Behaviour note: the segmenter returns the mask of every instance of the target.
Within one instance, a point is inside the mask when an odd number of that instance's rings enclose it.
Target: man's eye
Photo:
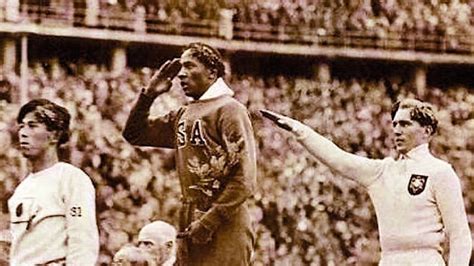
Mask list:
[[[148,247],[153,245],[153,243],[148,241],[143,241],[138,244],[141,245]]]

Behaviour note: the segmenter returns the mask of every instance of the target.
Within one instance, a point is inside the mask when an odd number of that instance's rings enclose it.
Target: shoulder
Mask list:
[[[234,98],[230,96],[226,97],[225,96],[226,102],[225,107],[228,108],[240,110],[246,112],[247,112],[247,108],[240,102]]]
[[[397,162],[394,158],[390,157],[386,157],[382,159],[367,159],[366,163],[368,167],[370,167],[375,170],[374,171],[374,176],[371,177],[373,178],[368,178],[364,184],[369,190],[371,186],[386,178],[393,170],[394,172],[397,167]]]
[[[460,180],[454,169],[451,164],[430,154],[425,160],[423,164],[419,166],[424,168],[428,175],[431,179],[433,184],[436,188],[443,189],[448,189],[446,188],[453,189],[460,185]]]
[[[87,175],[84,171],[77,167],[69,163],[63,162],[59,162],[58,164],[58,168],[59,166],[62,172],[63,171],[65,173],[76,174],[82,176],[87,176]]]
[[[71,164],[63,162],[59,162],[61,163],[58,163],[58,166],[61,170],[62,178],[63,178],[70,182],[77,183],[87,183],[92,185],[92,182],[90,178],[84,171],[77,167]]]
[[[382,159],[371,159],[371,161],[379,164],[382,165],[383,169],[387,168],[388,167],[396,167],[397,160],[396,160],[392,157],[386,157]]]
[[[443,160],[438,158],[431,154],[427,157],[426,162],[426,167],[430,167],[429,168],[433,174],[437,176],[438,175],[444,176],[449,175],[453,175],[457,177],[455,173],[451,164],[446,161]]]
[[[246,107],[241,103],[237,100],[230,96],[225,96],[221,101],[220,108],[219,106],[218,112],[219,116],[230,119],[249,118],[249,113]]]

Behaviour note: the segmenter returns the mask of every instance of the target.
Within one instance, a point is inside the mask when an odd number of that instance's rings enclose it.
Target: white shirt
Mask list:
[[[291,125],[297,138],[310,152],[315,157],[345,177],[353,179],[366,187],[374,205],[377,216],[382,253],[382,257],[391,252],[408,252],[428,250],[437,252],[441,251],[441,242],[447,237],[449,244],[449,265],[469,265],[472,248],[472,240],[462,195],[460,181],[450,164],[436,158],[429,152],[428,144],[423,144],[410,151],[404,159],[396,160],[389,158],[381,160],[370,159],[345,152],[330,141],[308,127],[294,120]],[[405,261],[401,261],[397,264],[405,265]]]
[[[470,231],[464,206],[459,178],[449,164],[436,158],[429,152],[428,144],[422,144],[412,150],[402,158],[398,160],[387,158],[383,160],[374,160],[377,174],[374,178],[365,178],[365,184],[374,205],[378,220],[379,232],[382,251],[382,257],[387,253],[394,251],[405,251],[428,249],[442,251],[441,245],[447,234],[450,242],[450,265],[468,265],[472,243]]]
[[[12,239],[12,244],[10,252],[10,265],[27,265],[42,264],[52,261],[64,259],[68,265],[95,265],[98,257],[99,241],[95,212],[95,190],[89,177],[81,170],[69,164],[60,162],[52,166],[36,173],[30,173],[18,186],[8,202],[10,216]]]

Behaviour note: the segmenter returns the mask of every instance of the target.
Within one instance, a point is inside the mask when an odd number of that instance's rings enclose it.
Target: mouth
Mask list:
[[[20,148],[28,148],[29,147],[29,143],[27,142],[22,141],[21,143],[20,141]]]

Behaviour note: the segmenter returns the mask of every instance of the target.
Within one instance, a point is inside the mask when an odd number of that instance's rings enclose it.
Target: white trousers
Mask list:
[[[443,259],[442,255],[437,251],[433,249],[420,249],[418,250],[395,251],[385,252],[382,253],[382,257],[379,263],[379,266],[445,266],[446,264]]]

